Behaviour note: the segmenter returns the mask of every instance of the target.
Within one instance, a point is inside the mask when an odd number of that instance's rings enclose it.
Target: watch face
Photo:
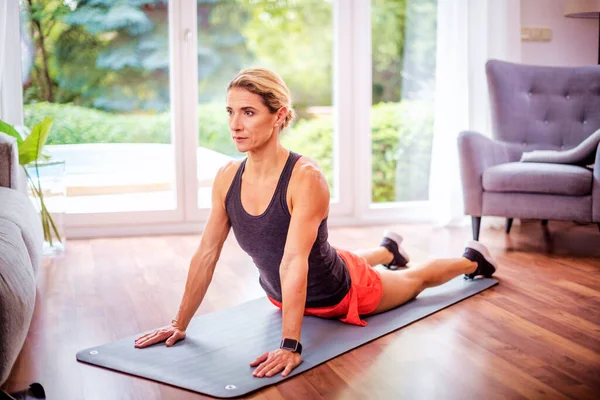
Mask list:
[[[281,346],[282,349],[288,350],[295,351],[297,347],[297,341],[292,339],[283,339]]]

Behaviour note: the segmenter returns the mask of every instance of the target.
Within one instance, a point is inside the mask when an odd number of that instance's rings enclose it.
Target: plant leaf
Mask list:
[[[53,121],[50,117],[45,117],[44,120],[34,126],[30,134],[23,142],[19,149],[19,163],[22,165],[26,165],[34,161],[39,159],[43,148],[47,140]]]
[[[21,136],[15,128],[11,125],[0,120],[0,132],[6,133],[7,134],[12,137],[14,137],[17,141],[18,145],[20,145],[23,141],[22,137]]]

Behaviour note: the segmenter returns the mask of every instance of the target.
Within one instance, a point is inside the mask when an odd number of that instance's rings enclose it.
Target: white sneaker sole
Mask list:
[[[404,250],[401,245],[403,238],[402,236],[395,232],[391,231],[387,230],[389,231],[385,231],[383,236],[395,241],[398,246],[398,249],[401,256],[405,259],[407,263],[411,261],[408,255]]]
[[[496,262],[492,257],[489,252],[486,246],[485,246],[479,242],[474,240],[470,240],[466,243],[465,247],[469,247],[481,253],[488,262],[494,266],[497,271],[498,267],[498,266]]]
[[[384,232],[383,236],[386,237],[387,237],[395,241],[400,248],[400,246],[403,240],[403,237],[399,234],[395,232],[388,230]]]

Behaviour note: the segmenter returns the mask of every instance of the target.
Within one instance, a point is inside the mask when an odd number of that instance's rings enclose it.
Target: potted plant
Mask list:
[[[19,159],[19,163],[24,169],[32,193],[39,205],[44,237],[44,241],[48,243],[50,247],[54,247],[55,241],[62,243],[61,234],[52,216],[47,207],[44,197],[44,190],[41,183],[39,169],[41,164],[42,165],[51,158],[42,152],[45,145],[53,123],[51,118],[46,117],[40,122],[32,127],[24,139],[14,126],[0,120],[0,131],[14,137],[17,141]],[[36,171],[34,179],[28,171],[28,168]]]

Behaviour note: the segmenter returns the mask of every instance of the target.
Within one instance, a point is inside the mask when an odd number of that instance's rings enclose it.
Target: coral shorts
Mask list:
[[[315,316],[325,318],[337,318],[346,323],[362,326],[366,326],[368,322],[361,320],[360,315],[369,314],[375,310],[382,298],[383,290],[381,279],[378,272],[372,268],[364,259],[346,250],[336,249],[338,253],[346,265],[350,273],[351,281],[350,289],[346,296],[336,305],[328,307],[306,308],[303,315]],[[276,300],[269,297],[269,300],[276,306],[281,308],[282,304]]]

